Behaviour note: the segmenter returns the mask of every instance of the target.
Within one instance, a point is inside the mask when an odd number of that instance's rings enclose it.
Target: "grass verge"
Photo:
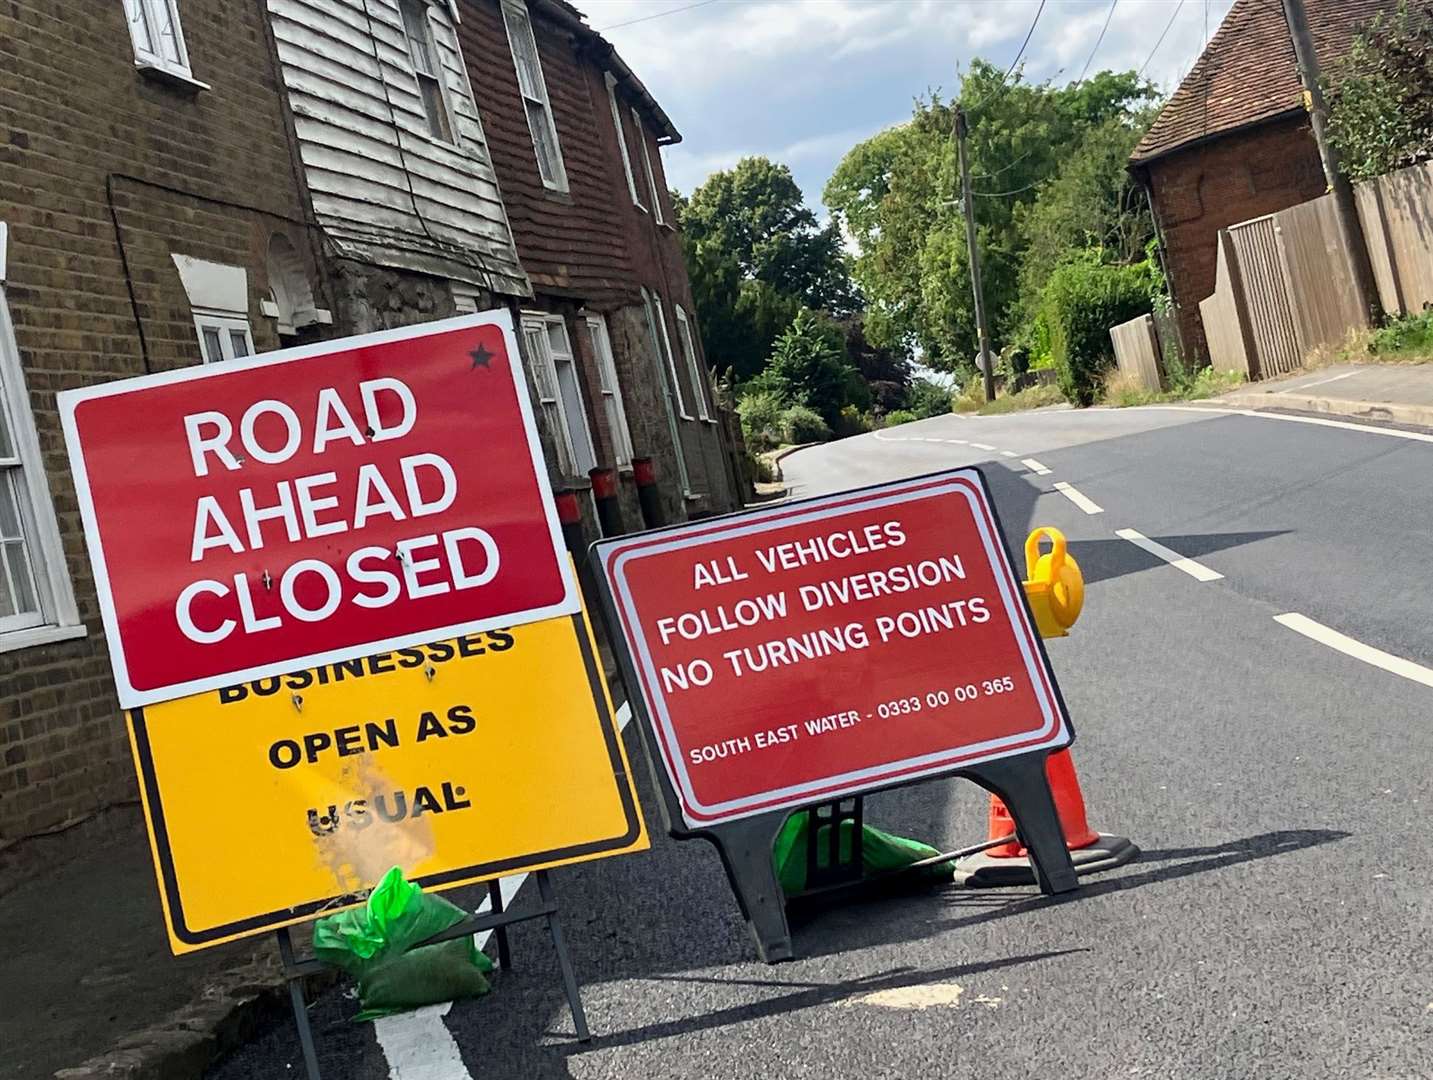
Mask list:
[[[1215,396],[1235,388],[1244,382],[1244,375],[1234,372],[1221,372],[1207,367],[1201,369],[1191,377],[1177,381],[1169,390],[1152,392],[1126,373],[1115,371],[1105,380],[1101,403],[1112,407],[1126,407],[1186,400],[1199,400]]]

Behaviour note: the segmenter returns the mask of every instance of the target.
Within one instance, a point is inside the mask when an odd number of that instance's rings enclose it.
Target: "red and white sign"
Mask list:
[[[61,393],[59,402],[121,704],[133,707],[272,675],[577,611],[579,598],[556,516],[509,315],[493,312],[225,363],[170,372]]]
[[[1033,749],[1067,745],[1072,736],[978,471],[967,469],[802,502],[598,545],[599,556],[633,660],[657,744],[686,822],[696,828],[884,787]]]

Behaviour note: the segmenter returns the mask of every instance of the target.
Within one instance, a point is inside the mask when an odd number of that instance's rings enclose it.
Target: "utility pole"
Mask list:
[[[987,402],[995,400],[992,357],[990,353],[989,336],[984,297],[966,143],[968,129],[965,112],[958,103],[954,108],[954,123],[962,190],[961,203],[965,221],[969,260],[979,344],[980,365],[983,375],[984,394]]]
[[[1330,142],[1327,135],[1328,112],[1322,89],[1320,71],[1303,0],[1281,0],[1303,86],[1312,129],[1328,185],[1333,193],[1342,241],[1352,260],[1356,287],[1360,295],[1360,305],[1375,326],[1382,321],[1384,315],[1353,190],[1342,168],[1337,149]]]

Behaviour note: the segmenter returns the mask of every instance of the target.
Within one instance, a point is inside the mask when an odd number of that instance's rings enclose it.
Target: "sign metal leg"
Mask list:
[[[729,880],[754,939],[760,958],[768,964],[794,959],[794,951],[785,908],[785,898],[773,866],[773,845],[788,815],[778,812],[741,820],[720,826],[703,835],[715,844],[722,858]]]
[[[302,985],[302,975],[296,971],[295,959],[289,927],[282,927],[276,933],[282,963],[286,974],[295,1023],[304,1059],[308,1080],[322,1080]]]
[[[549,909],[546,918],[557,956],[576,1034],[579,1041],[587,1043],[591,1038],[575,974],[557,913],[554,894],[546,871],[538,870],[535,875],[540,897],[544,907]]]
[[[512,964],[506,925],[498,925],[494,932],[498,946],[499,968],[504,971],[511,970]],[[493,879],[488,884],[488,891],[491,913],[495,915],[501,915],[505,909],[501,891],[501,879]]]
[[[983,763],[966,774],[1002,799],[1011,812],[1021,843],[1030,851],[1030,859],[1041,892],[1050,895],[1074,891],[1078,886],[1078,878],[1065,840],[1052,794],[1045,773],[1046,752],[1024,754]]]

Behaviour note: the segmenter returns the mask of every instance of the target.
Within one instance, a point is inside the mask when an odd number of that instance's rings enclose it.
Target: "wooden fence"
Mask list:
[[[1147,314],[1110,329],[1117,364],[1121,373],[1136,380],[1142,388],[1156,392],[1164,388],[1160,359],[1161,351],[1153,317]]]

